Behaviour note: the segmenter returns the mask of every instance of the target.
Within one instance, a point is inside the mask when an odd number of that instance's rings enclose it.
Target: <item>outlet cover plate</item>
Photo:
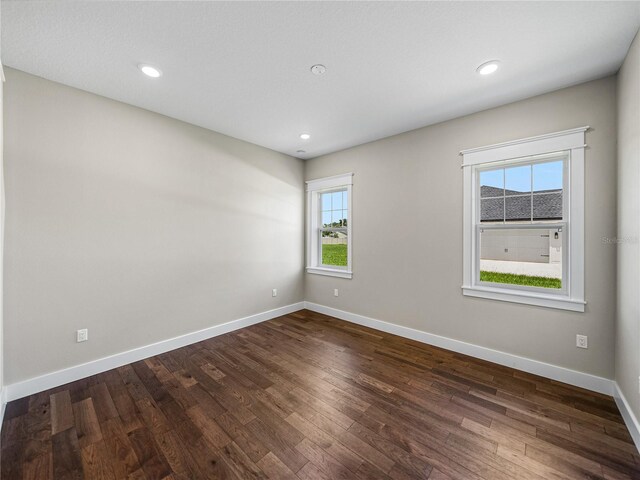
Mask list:
[[[83,342],[88,340],[88,329],[79,329],[81,330],[77,330],[77,343]]]
[[[587,349],[588,347],[588,337],[585,335],[578,335],[580,334],[576,335],[576,347],[581,348]]]

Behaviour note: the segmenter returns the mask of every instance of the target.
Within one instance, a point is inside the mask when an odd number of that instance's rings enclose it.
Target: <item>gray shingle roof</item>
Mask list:
[[[535,191],[532,196],[529,192],[521,192],[486,186],[481,186],[481,221],[502,221],[505,217],[507,221],[531,220],[532,208],[531,202],[533,197],[533,220],[562,220],[562,189]],[[502,197],[500,198],[485,198],[487,197]]]

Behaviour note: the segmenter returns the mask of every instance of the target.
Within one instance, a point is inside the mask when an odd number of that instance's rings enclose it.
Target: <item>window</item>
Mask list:
[[[579,311],[584,311],[584,281],[583,277],[584,253],[584,136],[587,127],[492,146],[463,151],[464,191],[464,269],[463,294],[473,296]]]
[[[351,260],[352,256],[351,237],[351,203],[352,173],[338,176],[315,180],[307,181],[307,269],[308,273],[336,276],[344,278],[352,278]]]

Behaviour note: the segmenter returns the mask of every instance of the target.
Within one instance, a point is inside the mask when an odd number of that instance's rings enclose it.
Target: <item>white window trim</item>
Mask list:
[[[463,280],[462,291],[463,295],[581,312],[585,310],[584,289],[584,164],[585,132],[590,128],[586,126],[578,128],[477,148],[462,150],[463,162],[464,201],[463,205]],[[477,271],[476,250],[477,235],[476,228],[476,181],[477,171],[491,163],[554,153],[569,152],[569,157],[567,161],[569,194],[565,203],[568,207],[568,237],[569,253],[566,258],[569,284],[565,293],[558,295],[506,287],[494,287],[479,284]]]
[[[340,175],[306,181],[307,201],[307,231],[306,248],[307,252],[306,271],[308,273],[351,279],[353,275],[352,270],[352,196],[353,172]],[[347,191],[347,208],[348,212],[347,233],[347,268],[332,268],[319,263],[319,248],[318,237],[315,233],[319,227],[319,193],[345,187]]]

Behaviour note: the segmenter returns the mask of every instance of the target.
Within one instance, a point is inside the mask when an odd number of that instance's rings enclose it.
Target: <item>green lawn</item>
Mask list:
[[[562,283],[561,279],[556,278],[532,276],[484,271],[480,271],[480,280],[487,282],[510,284],[558,289],[562,288]]]
[[[559,289],[562,287],[561,279],[555,278],[522,275],[484,271],[480,271],[480,281],[498,283]],[[326,265],[343,266],[347,266],[347,244],[322,244],[322,264]]]
[[[322,244],[322,264],[326,265],[341,266],[347,266],[347,244]]]

